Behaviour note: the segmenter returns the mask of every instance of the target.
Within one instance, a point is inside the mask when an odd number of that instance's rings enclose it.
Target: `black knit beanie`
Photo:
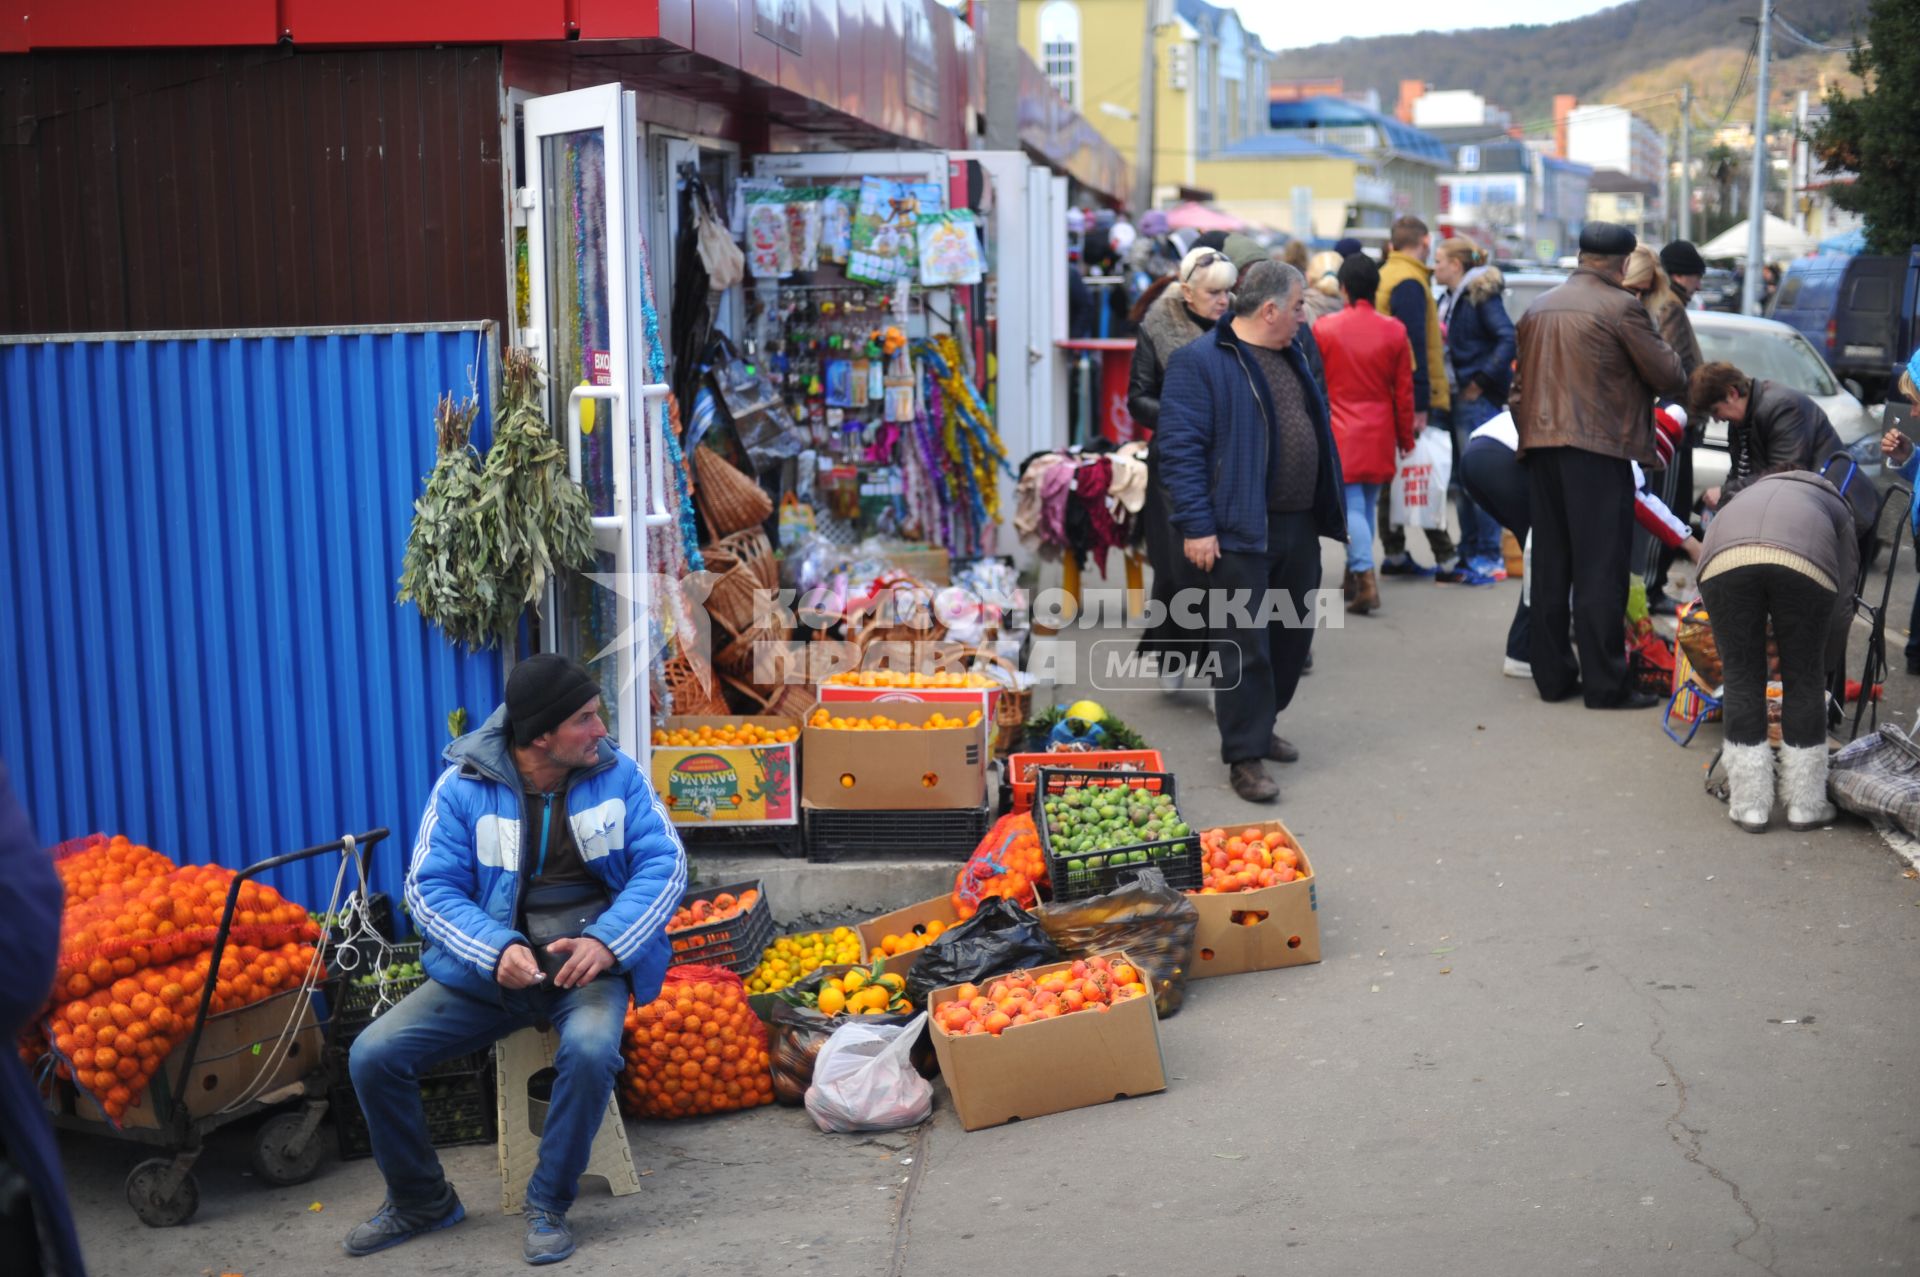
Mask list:
[[[508,677],[505,692],[506,706],[515,744],[523,747],[557,727],[584,705],[601,694],[602,689],[589,671],[577,662],[554,653],[540,653],[516,664]]]

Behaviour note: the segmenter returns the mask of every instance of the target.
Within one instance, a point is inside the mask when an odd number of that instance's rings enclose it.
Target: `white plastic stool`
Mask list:
[[[555,1063],[560,1037],[555,1029],[526,1028],[494,1043],[498,1116],[498,1154],[501,1171],[503,1213],[510,1215],[523,1212],[527,1183],[538,1161],[539,1139],[530,1126],[528,1085],[533,1075]],[[640,1189],[623,1122],[614,1098],[610,1096],[606,1114],[594,1139],[585,1174],[605,1179],[614,1197],[635,1193]]]

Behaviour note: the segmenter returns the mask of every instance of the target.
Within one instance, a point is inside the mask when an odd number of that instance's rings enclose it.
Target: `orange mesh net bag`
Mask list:
[[[636,1117],[673,1118],[736,1111],[772,1103],[773,1090],[766,1028],[748,1004],[743,981],[731,971],[716,966],[688,965],[669,969],[659,996],[648,1004],[629,1007],[622,1046],[626,1062],[617,1086],[622,1110]]]
[[[227,945],[216,972],[211,954],[234,871],[204,864],[159,872],[159,855],[116,838],[63,857],[57,862],[74,895],[63,918],[61,953],[44,1032],[61,1077],[71,1078],[116,1123],[142,1094],[173,1048],[189,1035],[207,983],[213,983],[208,1015],[246,1007],[318,977],[315,944],[321,934],[304,910],[267,886],[242,882]]]

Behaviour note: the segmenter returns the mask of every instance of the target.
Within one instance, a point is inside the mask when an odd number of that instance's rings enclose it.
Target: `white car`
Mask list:
[[[1881,432],[1879,420],[1841,385],[1818,352],[1792,327],[1773,320],[1719,312],[1689,310],[1688,315],[1705,362],[1729,362],[1752,378],[1775,382],[1808,395],[1825,412],[1839,439],[1858,465],[1858,478],[1878,484],[1883,476],[1878,442]],[[1724,483],[1730,466],[1725,422],[1708,421],[1703,445],[1693,454],[1695,495]]]

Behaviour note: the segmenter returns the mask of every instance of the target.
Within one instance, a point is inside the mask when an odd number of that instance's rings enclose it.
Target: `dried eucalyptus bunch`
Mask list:
[[[568,474],[566,452],[546,423],[541,400],[542,374],[530,351],[515,348],[506,356],[493,441],[482,467],[465,441],[475,413],[471,403],[456,409],[444,400],[440,419],[441,457],[419,501],[400,582],[400,601],[414,601],[427,618],[470,649],[512,642],[523,609],[538,604],[556,572],[591,567],[594,550],[589,499]]]
[[[405,551],[397,601],[414,603],[428,621],[441,627],[455,641],[477,650],[493,641],[487,624],[495,609],[495,585],[485,572],[487,535],[481,515],[482,470],[480,458],[470,442],[471,428],[479,410],[474,397],[456,402],[450,392],[439,399],[435,415],[438,450],[435,466],[414,504],[415,516]]]

